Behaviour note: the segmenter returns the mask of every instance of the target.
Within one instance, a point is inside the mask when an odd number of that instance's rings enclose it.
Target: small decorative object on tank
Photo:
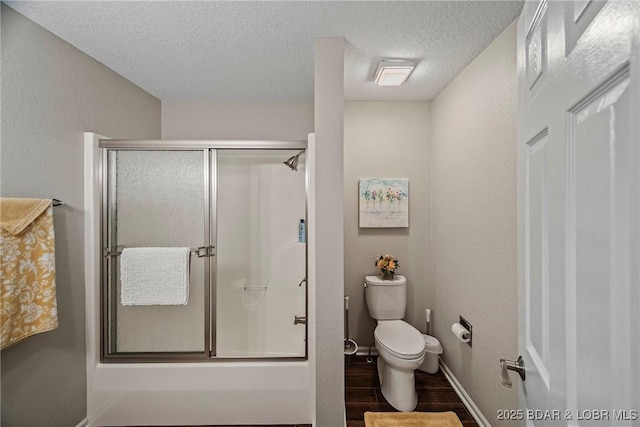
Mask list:
[[[400,267],[397,259],[392,255],[387,254],[378,256],[375,260],[375,265],[381,272],[384,280],[393,280],[393,276],[396,269]]]

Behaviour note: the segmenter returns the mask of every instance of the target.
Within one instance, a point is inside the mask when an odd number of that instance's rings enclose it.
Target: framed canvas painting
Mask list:
[[[375,178],[371,179],[359,179],[359,228],[400,228],[409,226],[409,191],[407,178]]]

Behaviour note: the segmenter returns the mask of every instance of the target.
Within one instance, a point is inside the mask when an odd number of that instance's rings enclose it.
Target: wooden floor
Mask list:
[[[386,401],[381,392],[378,379],[375,356],[372,364],[367,363],[365,357],[355,357],[352,363],[345,364],[345,395],[347,427],[364,427],[364,412],[368,411],[383,412],[395,412],[396,410]],[[473,419],[452,387],[440,370],[437,374],[431,375],[416,370],[416,388],[418,395],[418,405],[415,411],[426,412],[439,412],[452,411],[457,414],[464,427],[479,427]]]

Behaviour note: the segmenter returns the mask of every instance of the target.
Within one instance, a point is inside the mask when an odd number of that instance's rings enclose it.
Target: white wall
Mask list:
[[[344,178],[343,159],[343,128],[344,38],[317,38],[315,45],[315,70],[314,105],[316,146],[315,155],[315,230],[316,307],[314,311],[316,358],[315,362],[316,416],[316,427],[336,427],[344,424],[344,402],[343,309],[344,280],[343,183]]]
[[[507,389],[501,385],[498,360],[502,358],[515,359],[517,355],[516,199],[516,127],[517,105],[516,66],[516,25],[512,24],[434,99],[431,106],[431,194],[433,230],[432,249],[432,280],[435,285],[435,311],[434,332],[444,347],[443,359],[492,425],[507,425],[496,420],[496,410],[517,407],[517,389]],[[459,343],[449,331],[451,324],[457,321],[460,314],[473,324],[473,347]]]
[[[66,205],[54,209],[59,326],[56,330],[34,336],[2,352],[2,426],[74,426],[86,417],[86,410],[83,211],[83,132],[91,130],[117,138],[157,138],[160,134],[160,101],[130,82],[3,4],[1,28],[2,36],[1,86],[2,104],[1,136],[2,146],[1,166],[2,196],[60,198]]]
[[[208,139],[307,140],[307,135],[314,131],[314,107],[312,102],[219,102],[207,101],[173,102],[162,101],[162,139]]]
[[[364,349],[373,343],[373,331],[376,323],[369,316],[364,297],[363,276],[380,274],[374,265],[374,259],[377,255],[391,253],[399,260],[400,268],[397,272],[407,277],[408,306],[406,320],[423,332],[425,328],[425,307],[435,308],[435,292],[429,280],[431,229],[430,211],[429,124],[430,104],[426,102],[346,102],[344,120],[344,185],[345,293],[350,296],[350,335]],[[359,178],[409,178],[409,228],[370,229],[358,227],[358,182]]]

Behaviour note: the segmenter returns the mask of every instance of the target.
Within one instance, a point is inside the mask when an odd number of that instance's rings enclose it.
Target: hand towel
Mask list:
[[[0,198],[0,245],[2,249],[2,261],[0,272],[0,349],[6,348],[30,336],[58,328],[55,271],[55,242],[51,199],[32,199]]]
[[[188,304],[189,286],[189,272],[190,248],[186,247],[142,247],[138,248],[124,248],[120,257],[121,301],[122,306],[177,305],[184,305]]]
[[[13,235],[18,235],[48,208],[52,203],[52,199],[15,198],[0,198],[0,227]]]

